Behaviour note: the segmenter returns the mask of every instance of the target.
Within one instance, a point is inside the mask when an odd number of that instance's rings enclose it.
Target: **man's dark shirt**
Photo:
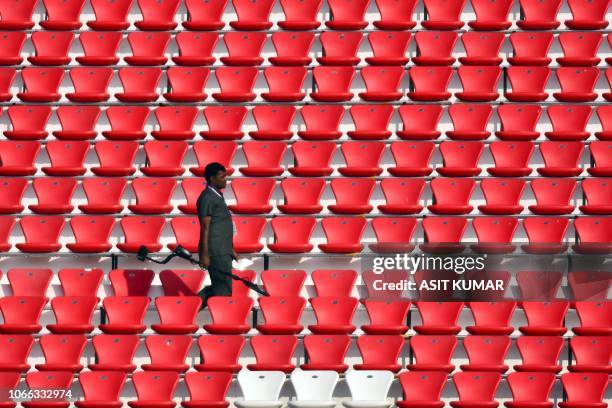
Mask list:
[[[209,186],[202,192],[197,201],[197,210],[199,219],[207,216],[211,217],[209,235],[208,250],[209,256],[227,255],[232,254],[233,246],[232,240],[233,238],[233,226],[230,212],[221,194],[216,190]]]

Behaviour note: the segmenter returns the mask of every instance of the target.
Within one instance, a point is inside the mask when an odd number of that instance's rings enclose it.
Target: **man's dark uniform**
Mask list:
[[[233,225],[230,212],[221,193],[212,186],[208,186],[201,194],[197,201],[197,205],[198,217],[201,219],[207,216],[211,217],[209,229],[208,254],[210,257],[210,263],[208,269],[212,285],[204,289],[204,296],[231,296],[232,292],[232,279],[229,275],[232,271],[233,235]]]

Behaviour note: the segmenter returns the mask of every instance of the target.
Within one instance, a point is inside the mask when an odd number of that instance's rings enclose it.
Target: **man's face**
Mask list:
[[[225,171],[219,171],[216,176],[212,177],[211,181],[213,185],[214,186],[219,189],[223,189],[226,187],[227,183],[227,175]]]

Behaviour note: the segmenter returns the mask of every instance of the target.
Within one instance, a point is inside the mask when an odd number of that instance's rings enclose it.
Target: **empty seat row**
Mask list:
[[[372,55],[363,58],[368,65],[390,66],[407,64],[410,58],[415,65],[452,65],[456,60],[453,53],[457,39],[461,38],[466,55],[458,58],[462,65],[500,65],[504,60],[500,54],[506,36],[502,33],[487,33],[469,32],[459,35],[452,31],[421,31],[414,35],[418,55],[408,58],[408,47],[412,36],[410,32],[384,31],[375,31],[366,35]],[[232,32],[223,34],[200,32],[180,32],[174,37],[179,54],[171,57],[174,64],[183,66],[212,65],[217,61],[218,41],[222,36],[225,48],[219,60],[223,65],[234,66],[262,65],[265,61],[261,55],[267,40],[267,34],[263,32],[248,33]],[[602,60],[597,54],[604,36],[598,32],[564,32],[557,37],[564,55],[555,59],[560,66],[597,66]],[[35,54],[26,58],[30,64],[41,66],[71,64],[72,45],[76,35],[71,32],[37,31],[30,38]],[[362,58],[357,56],[365,34],[358,32],[341,32],[327,31],[318,36],[323,55],[315,58],[318,64],[335,66],[360,64]],[[277,55],[266,58],[270,64],[281,66],[309,65],[313,61],[315,33],[277,32],[270,36]],[[163,65],[167,63],[166,51],[172,38],[171,33],[129,32],[126,38],[132,53],[123,57],[125,64],[138,66]],[[83,54],[74,58],[78,64],[87,66],[116,65],[121,59],[117,56],[123,36],[120,32],[82,32],[79,37]],[[509,37],[513,50],[513,55],[505,58],[510,65],[549,65],[552,61],[549,54],[553,39],[553,33],[524,33],[511,33]],[[22,51],[26,40],[26,32],[5,32],[0,38],[0,65],[18,65],[23,63]],[[612,35],[608,34],[608,42],[612,41]]]
[[[298,366],[304,370],[330,370],[342,373],[351,368],[355,370],[384,370],[396,373],[405,368],[411,371],[433,371],[450,373],[458,369],[464,372],[489,372],[506,373],[510,368],[508,360],[512,342],[509,337],[496,335],[468,335],[460,342],[468,358],[467,364],[454,365],[458,341],[453,335],[417,335],[407,339],[398,335],[359,335],[356,344],[361,356],[362,363],[347,364],[347,353],[352,343],[350,336],[334,334],[305,335],[302,341],[308,361]],[[197,343],[201,363],[193,364],[194,370],[236,373],[245,368],[251,371],[280,371],[288,374],[296,369],[298,338],[293,335],[256,335],[249,337],[250,346],[255,356],[255,363],[239,364],[246,339],[239,335],[212,334],[198,336]],[[193,367],[185,362],[192,355],[193,341],[192,336],[172,334],[154,334],[146,336],[144,342],[151,363],[139,364],[143,371],[162,371],[185,372]],[[83,334],[43,334],[37,342],[44,356],[44,362],[33,365],[39,371],[58,371],[81,372],[84,367],[81,361],[89,341]],[[133,359],[141,343],[137,335],[130,334],[99,334],[91,340],[97,361],[87,366],[92,371],[111,371],[133,372],[137,367]],[[515,372],[539,372],[559,373],[563,368],[558,362],[565,341],[560,337],[519,336],[515,343],[523,361],[513,367]],[[612,336],[575,336],[568,342],[576,363],[570,361],[566,369],[571,372],[592,372],[611,373],[612,368],[609,364]],[[0,351],[3,371],[28,372],[31,366],[28,359],[35,341],[30,334],[0,334],[0,343],[7,346]],[[545,343],[547,349],[537,343]]]
[[[320,177],[329,176],[335,171],[331,163],[337,146],[331,142],[298,142],[290,146],[295,165],[285,167],[284,162],[288,144],[278,141],[249,141],[241,145],[247,164],[238,168],[242,176],[257,177],[277,177],[288,171],[291,175],[301,177]],[[437,174],[447,177],[475,177],[484,172],[479,163],[485,147],[484,142],[470,141],[446,141],[441,143],[438,149],[442,157],[442,164],[435,167]],[[547,177],[578,177],[584,172],[582,161],[584,146],[583,142],[573,141],[564,142],[548,141],[540,144],[539,150],[545,164],[537,168],[537,174]],[[188,143],[180,141],[146,141],[144,148],[146,163],[138,169],[142,174],[152,177],[175,177],[183,175],[186,169],[183,163],[188,150]],[[380,164],[387,147],[384,142],[346,141],[341,144],[340,150],[346,164],[337,168],[341,176],[352,177],[367,177],[380,176],[385,169]],[[394,142],[390,148],[395,164],[385,170],[392,176],[411,177],[421,177],[430,175],[434,169],[430,164],[436,146],[430,142]],[[123,177],[135,174],[134,162],[139,146],[135,141],[102,141],[95,143],[94,149],[100,164],[89,169],[97,176],[110,177]],[[489,175],[500,177],[526,177],[534,171],[529,165],[535,146],[530,142],[494,142],[490,148],[495,164],[486,170]],[[51,176],[80,176],[87,172],[84,162],[90,146],[86,141],[55,141],[46,144],[51,166],[41,166],[44,173]],[[0,176],[31,176],[39,172],[36,161],[42,144],[36,141],[0,141]],[[194,143],[193,150],[199,166],[189,167],[189,171],[195,176],[203,176],[207,163],[218,162],[225,166],[229,175],[235,173],[233,166],[237,143],[229,141],[202,141]],[[592,142],[588,147],[594,163],[586,168],[589,175],[599,177],[608,177],[612,175],[611,155],[612,141]]]
[[[270,224],[274,237],[266,246],[273,253],[307,253],[313,250],[315,245],[310,240],[318,223],[314,217],[302,216],[297,217],[275,217],[269,222],[263,217],[233,217],[237,232],[233,239],[234,249],[240,253],[259,253],[265,248],[262,239],[265,227]],[[552,217],[531,217],[523,219],[522,224],[529,242],[521,245],[522,251],[533,254],[554,254],[566,251],[569,246],[565,238],[570,223],[568,218]],[[318,244],[320,252],[348,254],[362,252],[368,243],[361,240],[369,222],[363,217],[335,217],[329,216],[322,219],[321,226],[327,242]],[[25,253],[48,253],[60,251],[63,245],[58,242],[66,222],[62,216],[24,216],[18,223],[26,241],[14,244],[18,250]],[[109,241],[115,226],[115,219],[110,216],[75,216],[70,219],[70,226],[76,241],[65,245],[69,250],[76,253],[96,253],[112,251],[113,246]],[[422,253],[462,252],[469,246],[461,242],[469,222],[463,217],[426,217],[421,223],[425,236],[425,242],[418,245]],[[121,218],[120,224],[124,241],[116,243],[116,248],[125,253],[137,253],[140,247],[145,246],[151,252],[162,251],[163,245],[159,242],[167,220],[157,216],[129,216]],[[417,246],[412,240],[418,223],[416,218],[376,217],[371,223],[377,241],[368,244],[369,249],[374,252],[410,252]],[[519,220],[509,217],[481,217],[473,220],[479,244],[470,245],[473,250],[483,253],[505,254],[514,252],[518,247],[513,243]],[[584,217],[577,219],[572,223],[578,235],[572,248],[575,252],[590,254],[609,254],[612,250],[611,218]],[[175,236],[175,241],[166,245],[170,250],[175,249],[178,244],[192,252],[197,252],[199,236],[199,222],[197,217],[173,217],[170,224]],[[0,220],[1,251],[8,251],[13,247],[11,235],[17,220],[9,216],[2,216]]]
[[[486,203],[474,206],[482,200],[473,197],[477,182],[471,179],[436,178],[427,184],[424,179],[396,178],[382,180],[379,184],[386,201],[376,207],[379,213],[400,215],[419,214],[425,209],[423,202],[429,200],[423,195],[426,185],[431,189],[431,204],[426,206],[429,213],[447,215],[470,214],[476,209],[484,215],[509,215],[520,214],[527,208],[530,213],[541,215],[560,215],[573,213],[577,207],[585,215],[612,215],[612,179],[586,179],[579,184],[575,179],[537,178],[528,183],[536,202],[527,206],[521,204],[527,183],[519,179],[493,178],[483,179],[479,184]],[[275,179],[251,178],[232,179],[230,185],[236,202],[227,206],[234,214],[268,214],[275,209],[284,214],[319,214],[325,209],[320,200],[326,188],[325,179],[292,178],[281,180],[278,190]],[[172,213],[175,207],[172,201],[178,182],[171,178],[137,178],[130,183],[135,203],[124,206],[127,181],[121,178],[86,178],[81,185],[88,202],[78,205],[80,212],[88,214],[106,214],[121,213],[126,206],[130,213],[147,215]],[[377,182],[372,179],[341,178],[332,180],[329,185],[336,202],[326,206],[327,211],[336,214],[367,214],[374,210],[371,200]],[[74,212],[73,197],[77,188],[77,181],[72,178],[35,178],[32,185],[38,203],[27,205],[30,212],[40,214],[63,214]],[[0,207],[0,214],[18,214],[24,212],[23,198],[29,182],[23,178],[0,178],[0,192],[5,198]],[[182,181],[181,186],[187,202],[176,206],[183,214],[197,214],[196,201],[206,186],[203,180],[190,178]],[[272,200],[275,190],[283,192],[284,200],[274,206]],[[579,185],[586,204],[577,206],[576,192]]]
[[[246,132],[244,128],[249,112],[245,106],[210,106],[200,111],[196,106],[165,106],[152,109],[140,106],[115,106],[102,110],[95,106],[61,106],[54,111],[50,106],[30,105],[14,105],[5,110],[11,126],[2,133],[9,140],[45,140],[51,133],[57,140],[72,141],[95,139],[99,133],[107,140],[142,140],[149,134],[156,140],[194,140],[202,115],[206,121],[207,129],[199,131],[199,135],[208,140],[240,140],[246,135],[255,140],[290,140],[296,135],[304,141],[338,140],[344,133],[339,129],[347,115],[344,107],[336,105],[307,105],[297,110],[295,106],[275,105],[260,105],[249,110],[256,129]],[[602,131],[589,132],[586,128],[593,115],[593,108],[585,105],[552,105],[544,109],[537,105],[501,105],[495,109],[496,117],[492,105],[457,103],[445,109],[440,105],[403,105],[396,109],[390,105],[371,104],[351,106],[348,110],[353,126],[346,134],[352,140],[387,140],[394,134],[402,140],[424,140],[437,139],[443,134],[439,129],[442,116],[447,113],[454,127],[444,133],[451,140],[486,140],[494,133],[497,139],[508,141],[529,141],[538,139],[542,132],[549,141],[580,141],[588,139],[593,134],[601,141],[612,141],[612,106],[599,106],[595,110]],[[536,130],[544,110],[553,129],[543,132]],[[48,125],[54,113],[62,129],[49,131]],[[110,126],[108,130],[99,131],[102,111]],[[150,133],[145,130],[152,111],[156,122]],[[494,132],[489,131],[490,124],[500,128]],[[401,129],[397,119],[391,120],[397,114],[402,122]],[[396,127],[395,131],[390,130],[390,126]]]
[[[360,69],[360,74],[366,88],[365,92],[357,92],[362,101],[381,102],[397,101],[403,98],[404,92],[401,88],[402,80],[407,71],[411,81],[410,90],[405,95],[412,101],[429,102],[450,100],[452,93],[447,90],[455,69],[447,66],[437,67],[416,66],[408,69],[397,66],[373,66]],[[314,86],[308,95],[310,99],[319,102],[350,102],[354,97],[351,87],[357,70],[352,66],[316,66],[312,71]],[[504,69],[511,89],[504,90],[504,98],[513,102],[541,102],[549,99],[549,93],[545,92],[552,69],[545,67],[532,67],[515,66]],[[128,103],[156,102],[160,95],[158,89],[163,70],[155,67],[120,67],[117,72],[123,91],[114,94],[115,99]],[[595,101],[599,96],[595,89],[601,71],[595,67],[562,67],[554,70],[561,89],[551,95],[559,102],[584,102]],[[59,91],[66,70],[56,67],[26,67],[19,73],[25,90],[16,94],[18,99],[25,102],[57,102],[63,97]],[[500,67],[490,66],[464,66],[457,69],[464,91],[455,93],[455,97],[464,101],[493,102],[501,97],[498,91],[502,71]],[[253,89],[259,73],[257,67],[221,67],[213,71],[220,90],[211,94],[217,102],[247,102],[255,100],[257,96]],[[210,71],[207,67],[172,67],[166,70],[170,92],[162,93],[165,99],[172,102],[203,102],[208,96],[205,90]],[[109,99],[108,87],[115,71],[108,67],[79,67],[69,69],[75,91],[64,95],[72,102],[103,102]],[[266,100],[294,102],[307,98],[303,88],[307,70],[302,67],[271,67],[264,70],[269,90],[260,95]],[[0,92],[3,103],[12,100],[11,86],[17,73],[16,69],[4,68],[0,72]],[[612,92],[602,92],[601,96],[608,101],[612,100]],[[605,73],[609,83],[612,79],[612,69],[608,68]]]
[[[181,4],[181,0],[169,0],[159,3],[153,0],[137,0],[142,19],[133,24],[143,31],[172,30],[178,26],[175,16]],[[456,30],[464,26],[461,16],[466,0],[447,2],[440,0],[423,0],[426,18],[420,21],[422,28],[438,30]],[[183,28],[190,30],[218,30],[226,26],[223,17],[228,0],[218,0],[208,3],[185,0],[188,16],[182,22]],[[235,30],[268,30],[274,25],[269,19],[276,0],[268,0],[255,4],[246,0],[231,0],[237,17],[228,24]],[[563,0],[551,0],[544,5],[530,0],[518,0],[523,13],[516,23],[519,28],[527,30],[550,30],[560,26],[557,15]],[[355,4],[347,4],[339,0],[327,0],[330,16],[325,22],[326,27],[333,30],[356,30],[366,28],[369,23],[364,19],[371,0],[360,0]],[[67,4],[58,0],[43,0],[47,17],[38,24],[46,30],[75,30],[82,26],[80,15],[86,0],[74,0]],[[119,0],[110,7],[104,0],[89,0],[96,18],[87,22],[87,26],[94,30],[126,30],[130,25],[127,19],[134,0]],[[568,0],[568,5],[572,13],[572,18],[563,22],[569,29],[593,30],[607,27],[606,13],[610,2],[604,0],[589,2],[581,0]],[[311,30],[321,26],[318,16],[323,0],[310,0],[304,4],[285,0],[279,0],[285,19],[277,23],[280,28],[290,30]],[[477,18],[467,24],[474,30],[502,30],[510,28],[512,24],[508,19],[514,0],[506,0],[492,5],[484,0],[470,0]],[[374,26],[379,29],[407,30],[417,25],[412,16],[418,1],[412,0],[401,6],[390,0],[377,0],[376,5],[380,14],[380,20],[374,21]],[[32,18],[38,0],[29,0],[15,5],[4,4],[0,9],[0,13],[3,17],[0,29],[15,30],[31,29],[35,24]]]

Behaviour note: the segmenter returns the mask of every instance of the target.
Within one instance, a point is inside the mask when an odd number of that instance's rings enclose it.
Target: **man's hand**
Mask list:
[[[239,257],[236,251],[234,250],[232,250],[232,258],[236,261],[240,260],[239,259]]]
[[[210,264],[210,257],[209,255],[205,255],[200,257],[199,265],[203,268],[208,268]]]

